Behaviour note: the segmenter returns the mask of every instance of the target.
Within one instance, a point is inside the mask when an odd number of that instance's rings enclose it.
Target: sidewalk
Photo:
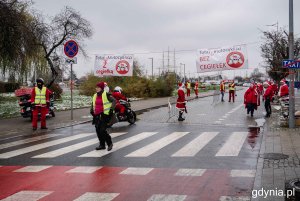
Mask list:
[[[257,168],[256,176],[253,190],[261,190],[262,188],[266,191],[271,189],[274,192],[268,191],[269,195],[264,194],[264,195],[257,198],[252,198],[253,201],[263,200],[274,201],[284,201],[286,196],[281,196],[280,191],[283,191],[285,193],[286,188],[285,183],[291,180],[300,178],[300,126],[292,129],[280,127],[278,122],[279,118],[279,112],[272,108],[272,114],[270,118],[266,119],[266,123],[264,127],[263,136]],[[300,109],[300,91],[294,94],[296,95],[296,111]],[[286,200],[300,200],[300,195],[298,198],[288,199]],[[271,197],[270,193],[274,193]]]
[[[86,123],[92,121],[92,117],[90,114],[90,108],[83,108],[79,109],[73,110],[73,120],[71,120],[71,110],[56,112],[56,117],[47,119],[47,124],[48,130],[52,130],[71,126]],[[32,130],[31,123],[29,118],[25,119],[21,117],[16,118],[6,119],[0,119],[0,124],[1,136],[6,135],[18,133],[31,134]],[[131,106],[134,111],[138,114],[140,114],[148,110],[157,108],[167,106],[169,97],[164,97],[160,98],[152,98],[136,101],[131,102]],[[205,92],[199,93],[199,98],[210,96],[214,95],[214,91]],[[191,100],[195,99],[195,95],[193,93],[187,100]],[[42,132],[39,129],[35,132]],[[172,100],[177,100],[173,98]]]

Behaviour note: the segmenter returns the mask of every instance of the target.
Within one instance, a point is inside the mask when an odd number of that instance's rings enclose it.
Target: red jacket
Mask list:
[[[46,101],[47,103],[50,102],[50,94],[52,94],[52,91],[47,88],[46,89]],[[35,91],[35,87],[34,87],[31,94],[31,103],[34,103],[35,102],[35,98],[36,94]]]
[[[178,91],[178,95],[176,107],[177,108],[181,110],[185,109],[185,103],[186,99],[185,101],[185,96],[184,92],[182,88],[179,88]]]
[[[281,86],[280,89],[280,97],[282,97],[288,95],[289,95],[289,89],[287,84],[285,84]]]
[[[265,91],[264,95],[263,96],[264,99],[266,100],[268,97],[271,101],[273,96],[273,91],[272,86],[269,86]]]
[[[260,105],[258,91],[257,93],[256,87],[252,87],[254,88],[247,88],[249,89],[245,92],[244,97],[244,104],[247,104],[252,103],[258,106]]]
[[[112,95],[117,101],[119,104],[119,100],[123,100],[127,101],[126,95],[125,97],[122,93],[118,92],[113,92]]]

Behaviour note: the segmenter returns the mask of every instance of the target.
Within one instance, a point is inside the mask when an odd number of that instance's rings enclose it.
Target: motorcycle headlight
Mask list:
[[[27,107],[26,111],[30,111],[32,109],[29,107]]]

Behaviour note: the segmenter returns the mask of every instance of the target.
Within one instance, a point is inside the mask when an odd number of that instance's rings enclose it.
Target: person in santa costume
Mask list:
[[[196,97],[197,99],[198,97],[198,90],[199,84],[197,80],[195,83],[194,90]]]
[[[120,104],[120,100],[128,101],[126,95],[125,97],[122,93],[122,88],[118,86],[116,86],[113,93],[112,92],[112,96],[116,99],[116,105],[115,109],[120,112],[120,115],[124,120],[125,116],[125,110],[126,110],[125,106],[124,106]]]
[[[185,85],[187,92],[187,97],[190,97],[191,85],[190,81],[188,80],[186,83],[186,87]]]
[[[289,89],[288,85],[287,85],[285,80],[281,80],[280,83],[281,87],[280,85],[279,93],[279,97],[282,97],[290,95],[289,94]]]
[[[247,110],[247,114],[251,113],[251,118],[252,116],[253,118],[254,110],[258,110],[257,109],[260,104],[259,92],[257,91],[257,87],[252,83],[245,93],[244,96],[244,101],[245,107]]]
[[[265,105],[266,115],[265,117],[270,117],[271,113],[272,113],[271,108],[271,101],[273,97],[273,88],[270,82],[264,82],[264,88],[266,88],[266,89],[263,96],[263,100],[265,101]]]
[[[182,117],[184,111],[186,111],[186,102],[185,95],[183,87],[183,84],[181,83],[177,84],[179,85],[178,91],[178,95],[176,107],[179,111],[179,114],[178,121],[182,121],[186,120]]]

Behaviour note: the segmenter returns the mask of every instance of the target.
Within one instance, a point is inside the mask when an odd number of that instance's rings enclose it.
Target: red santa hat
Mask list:
[[[182,85],[181,81],[180,83],[179,81],[178,86],[181,87]]]
[[[286,83],[286,81],[287,80],[283,79],[279,82]]]
[[[102,89],[103,90],[105,86],[105,83],[103,82],[99,82],[99,84],[98,82],[96,86]]]

